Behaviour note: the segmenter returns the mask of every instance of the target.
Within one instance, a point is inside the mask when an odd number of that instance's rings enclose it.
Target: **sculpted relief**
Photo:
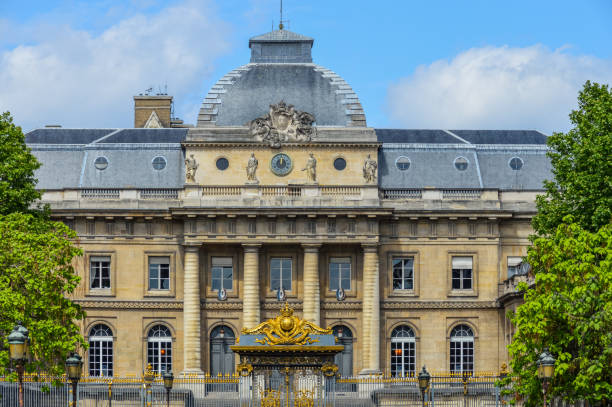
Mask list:
[[[310,142],[316,133],[316,127],[313,126],[315,119],[313,115],[309,113],[296,110],[293,105],[288,105],[282,101],[277,104],[270,106],[269,113],[262,117],[256,119],[249,122],[249,134],[258,140],[268,144],[273,148],[280,148],[283,142]]]

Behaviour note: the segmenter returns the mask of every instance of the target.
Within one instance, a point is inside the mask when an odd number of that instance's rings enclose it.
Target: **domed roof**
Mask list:
[[[362,106],[357,96],[349,84],[333,71],[312,63],[311,51],[314,39],[285,30],[276,30],[250,39],[251,57],[250,63],[233,70],[220,79],[211,89],[204,100],[198,116],[197,127],[218,126],[243,126],[252,120],[268,113],[270,105],[283,101],[294,106],[296,110],[312,113],[318,126],[351,126],[366,127],[366,121]]]

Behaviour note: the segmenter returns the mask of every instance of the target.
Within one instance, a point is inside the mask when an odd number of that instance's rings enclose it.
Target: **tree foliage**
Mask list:
[[[612,90],[606,85],[601,85],[587,81],[578,97],[578,109],[571,112],[570,118],[574,128],[565,133],[555,133],[547,140],[551,150],[548,154],[551,160],[554,181],[545,182],[546,194],[538,197],[537,201],[538,213],[534,218],[532,223],[535,230],[539,235],[552,234],[566,215],[573,215],[575,221],[583,228],[593,232],[610,222],[612,211]]]
[[[555,134],[548,139],[554,181],[545,182],[546,194],[537,198],[538,213],[532,221],[536,234],[531,239],[533,246],[528,249],[527,260],[535,277],[535,286],[528,288],[524,283],[518,287],[524,292],[524,302],[512,317],[516,332],[509,349],[516,393],[525,396],[529,405],[538,405],[542,399],[541,384],[537,376],[536,360],[544,348],[548,348],[556,360],[554,377],[551,384],[551,394],[570,401],[581,400],[596,402],[612,400],[612,145],[612,93],[606,85],[587,82],[578,97],[579,108],[569,115],[575,127],[568,132]]]
[[[79,306],[66,297],[74,291],[80,280],[73,267],[73,259],[82,253],[74,244],[77,235],[62,223],[50,220],[46,209],[35,205],[42,195],[35,187],[34,171],[41,166],[25,144],[25,139],[19,127],[14,125],[9,114],[5,113],[0,116],[0,342],[0,375],[6,374],[9,363],[7,337],[17,321],[22,321],[30,333],[32,360],[25,366],[28,371],[42,371],[53,374],[64,372],[64,361],[70,351],[86,346],[76,322],[84,317],[84,313]]]
[[[517,331],[509,348],[516,392],[527,398],[530,405],[541,405],[541,384],[538,379],[536,361],[543,348],[547,347],[556,359],[554,379],[551,384],[550,394],[570,400],[586,400],[594,402],[612,399],[612,225],[607,225],[593,233],[583,229],[567,217],[568,224],[560,224],[552,236],[535,238],[527,257],[535,276],[535,286],[528,289],[524,282],[519,289],[524,291],[525,303],[519,306],[513,318]]]
[[[14,124],[9,113],[6,112],[0,115],[0,216],[15,212],[28,212],[32,203],[41,198],[41,194],[35,187],[37,181],[34,176],[34,171],[41,166],[25,143],[25,138],[20,128]]]

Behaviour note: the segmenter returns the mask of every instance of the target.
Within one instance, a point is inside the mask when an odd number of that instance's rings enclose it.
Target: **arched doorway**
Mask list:
[[[334,363],[339,367],[338,373],[342,376],[353,376],[353,334],[350,328],[344,325],[337,325],[332,328],[334,336],[337,338],[337,345],[344,345],[344,350],[340,353],[336,354]]]
[[[230,347],[235,344],[235,335],[232,329],[225,325],[220,325],[213,329],[210,336],[210,373],[212,376],[216,376],[220,373],[223,375],[235,373],[234,354]]]

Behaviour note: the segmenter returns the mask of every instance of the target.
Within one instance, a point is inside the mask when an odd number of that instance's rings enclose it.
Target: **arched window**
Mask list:
[[[353,376],[353,333],[349,327],[342,325],[333,326],[333,333],[337,340],[337,345],[344,345],[344,350],[340,353],[336,354],[334,363],[339,367],[338,373],[342,376]]]
[[[234,354],[230,348],[235,342],[235,335],[233,331],[229,326],[221,325],[214,328],[211,333],[210,348],[210,372],[212,376],[217,376],[220,372],[222,375],[235,373]]]
[[[91,328],[89,335],[89,376],[113,376],[113,337],[111,329],[107,326],[103,324],[97,324]]]
[[[391,372],[392,376],[403,376],[414,375],[416,366],[415,337],[414,331],[408,326],[402,325],[393,329],[391,336]]]
[[[152,365],[153,370],[157,373],[161,373],[172,370],[172,339],[170,330],[166,326],[160,325],[155,325],[148,331],[147,348],[147,362]]]
[[[450,340],[450,370],[454,373],[464,373],[462,372],[472,373],[474,368],[474,335],[472,330],[466,325],[458,325],[451,331]]]

